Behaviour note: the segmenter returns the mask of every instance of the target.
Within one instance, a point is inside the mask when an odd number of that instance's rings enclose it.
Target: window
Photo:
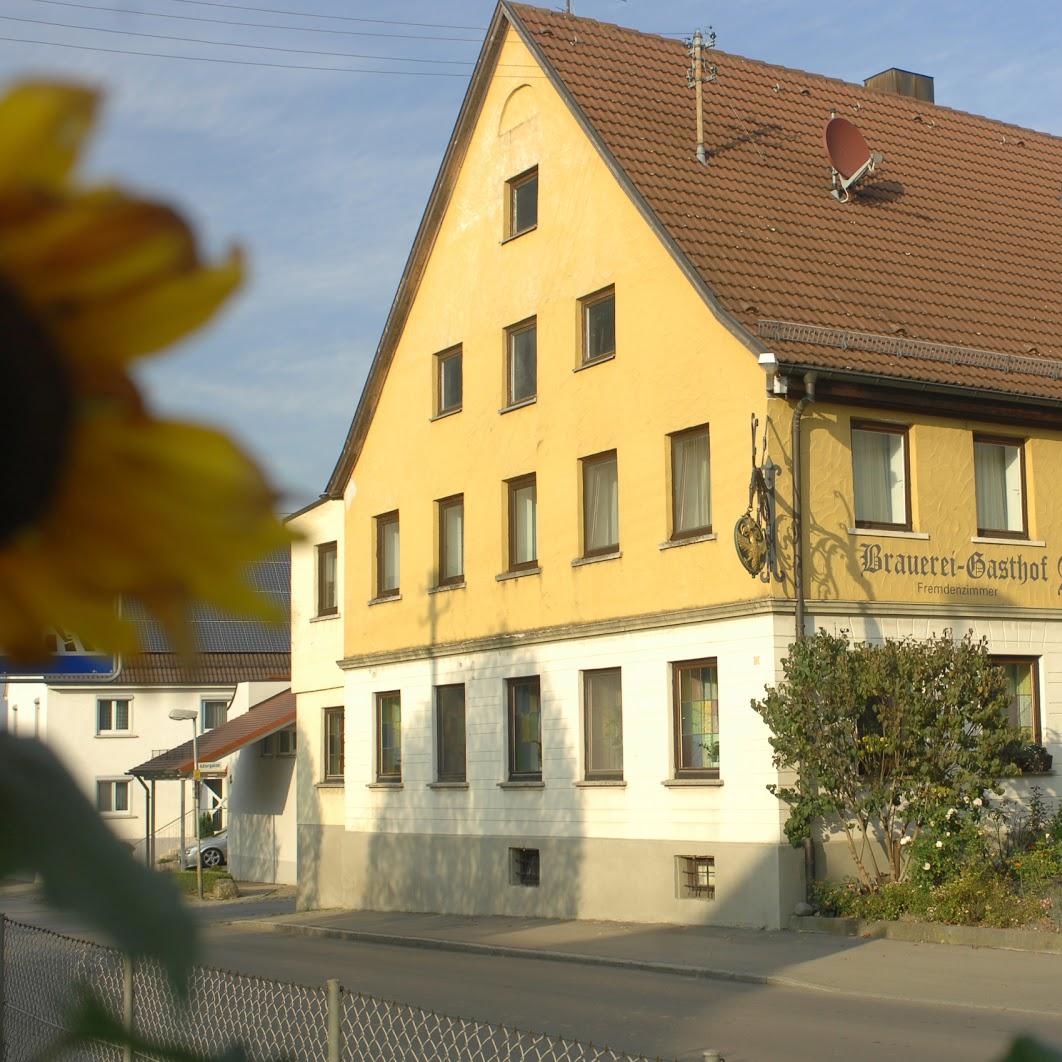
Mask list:
[[[97,734],[103,734],[123,732],[128,733],[131,728],[130,722],[131,716],[129,699],[98,699],[97,704]]]
[[[399,513],[396,511],[376,517],[376,597],[381,598],[397,596],[399,592],[400,551],[399,546]]]
[[[1001,667],[1006,676],[1009,697],[1008,716],[1011,725],[1021,730],[1024,740],[1034,743],[1041,743],[1041,734],[1038,678],[1039,662],[1037,658],[996,657],[991,661]]]
[[[700,899],[713,900],[715,895],[715,870],[714,857],[706,856],[676,856],[677,884],[677,894],[680,899]]]
[[[510,406],[535,398],[537,391],[537,323],[534,318],[506,329],[507,364],[506,368],[507,384],[506,404]]]
[[[581,300],[582,328],[582,364],[588,364],[614,355],[616,347],[615,334],[615,295],[614,288],[610,287],[602,291]]]
[[[338,613],[337,579],[337,542],[331,542],[316,546],[317,596],[317,612],[318,616],[334,615]]]
[[[672,522],[671,539],[676,540],[691,536],[711,533],[711,514],[709,468],[709,428],[705,425],[671,435]]]
[[[99,780],[97,784],[97,810],[102,814],[128,814],[130,810],[129,801],[129,780]]]
[[[856,527],[911,530],[909,497],[910,493],[909,459],[906,427],[852,421],[852,442],[854,470]]]
[[[437,780],[441,782],[464,782],[466,778],[465,688],[463,684],[435,686],[437,738]]]
[[[509,781],[540,781],[542,777],[542,755],[540,681],[537,676],[507,680],[509,764]]]
[[[717,670],[715,660],[699,660],[673,664],[673,699],[675,750],[675,777],[719,777],[719,715]]]
[[[213,729],[221,725],[226,721],[228,700],[222,699],[204,699],[201,703],[201,728],[203,732]]]
[[[537,887],[540,882],[540,850],[525,848],[510,848],[510,884],[517,886],[524,886]]]
[[[401,782],[401,699],[398,690],[376,694],[376,777],[378,782]]]
[[[582,459],[584,558],[614,552],[619,548],[617,456],[615,450]]]
[[[536,227],[538,204],[537,200],[538,188],[538,171],[536,167],[507,181],[508,197],[507,211],[508,215],[508,223],[507,236],[511,238]]]
[[[1025,490],[1024,443],[1019,440],[974,435],[975,485],[978,535],[1021,538],[1027,536]]]
[[[584,671],[584,707],[585,775],[587,780],[602,779],[623,779],[621,672],[620,668]]]
[[[439,554],[438,559],[438,585],[442,586],[460,583],[464,580],[463,555],[463,526],[464,522],[463,495],[455,495],[437,502]]]
[[[293,757],[296,752],[296,730],[294,726],[290,726],[280,731],[275,734],[276,744],[276,755],[279,757]]]
[[[436,416],[459,410],[462,405],[462,348],[459,346],[435,355],[436,367]]]
[[[223,810],[224,806],[223,791],[223,780],[219,778],[209,778],[203,780],[201,794],[200,811],[201,815],[208,815],[214,832],[222,831],[223,825]]]
[[[508,517],[509,571],[516,571],[537,566],[537,493],[536,476],[531,474],[508,481]]]
[[[344,781],[345,759],[344,711],[342,707],[324,709],[324,781]]]

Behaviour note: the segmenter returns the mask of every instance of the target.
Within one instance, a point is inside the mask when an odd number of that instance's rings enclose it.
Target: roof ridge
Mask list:
[[[930,109],[981,121],[1062,142],[1062,135],[1007,121],[987,115],[952,107],[942,103],[919,100],[897,93],[877,92],[860,83],[802,68],[789,66],[713,47],[711,54],[790,74],[836,84],[857,92],[876,102],[885,102]],[[522,9],[541,13],[550,17],[615,29],[670,44],[683,45],[682,40],[620,24],[558,11],[533,4],[512,2],[507,5],[518,11]]]

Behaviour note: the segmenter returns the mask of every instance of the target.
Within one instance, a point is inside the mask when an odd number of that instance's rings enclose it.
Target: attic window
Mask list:
[[[507,216],[508,220],[506,236],[512,238],[537,227],[538,207],[538,172],[537,166],[507,181]]]

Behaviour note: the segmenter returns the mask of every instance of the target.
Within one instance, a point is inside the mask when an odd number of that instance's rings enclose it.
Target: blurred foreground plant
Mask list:
[[[274,514],[275,497],[256,466],[225,435],[207,428],[153,417],[127,370],[135,359],[158,351],[207,321],[242,280],[242,261],[236,250],[220,265],[204,264],[188,224],[168,206],[139,199],[115,187],[81,187],[73,177],[78,154],[91,128],[98,98],[86,89],[53,83],[24,84],[0,98],[0,417],[8,429],[0,455],[0,651],[23,661],[44,656],[48,631],[67,630],[97,649],[129,653],[137,648],[134,629],[115,608],[120,596],[137,597],[155,613],[180,651],[193,651],[186,618],[195,602],[210,602],[230,612],[279,620],[246,580],[248,565],[291,539]],[[171,883],[134,862],[53,755],[39,743],[0,733],[0,878],[21,870],[39,875],[48,900],[75,910],[128,951],[157,957],[179,986],[192,965],[195,928]]]

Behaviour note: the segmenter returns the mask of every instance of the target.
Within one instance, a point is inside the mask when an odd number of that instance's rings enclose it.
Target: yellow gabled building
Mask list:
[[[497,8],[341,456],[321,502],[295,518],[308,535],[293,561],[293,685],[299,705],[301,903],[389,909],[781,926],[803,892],[803,858],[785,843],[767,732],[749,702],[776,679],[796,627],[850,627],[859,638],[973,628],[1010,660],[1017,716],[1034,740],[1053,743],[1051,684],[1059,586],[1058,506],[1047,477],[1062,453],[1059,205],[1030,176],[1062,162],[1058,140],[932,105],[930,80],[889,72],[861,87],[713,52],[705,53],[700,93],[686,85],[691,60],[683,44],[520,4]],[[837,198],[822,140],[825,123],[837,115],[855,121],[884,160]],[[1010,171],[973,168],[986,143],[1014,144]],[[702,96],[703,162],[697,148],[697,96]]]

